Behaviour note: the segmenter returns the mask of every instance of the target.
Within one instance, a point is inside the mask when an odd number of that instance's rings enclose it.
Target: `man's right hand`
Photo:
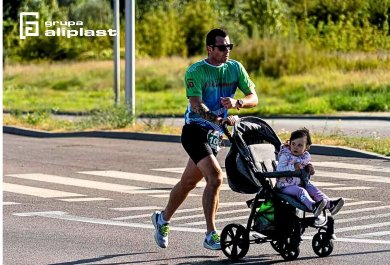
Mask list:
[[[227,118],[223,119],[221,123],[222,125],[225,124],[229,125],[230,126],[234,126],[235,124],[238,120],[239,119],[238,116],[234,115],[229,115]]]

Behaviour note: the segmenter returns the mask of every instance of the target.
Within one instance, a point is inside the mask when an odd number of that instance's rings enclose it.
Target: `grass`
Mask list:
[[[259,106],[251,110],[242,110],[243,114],[267,115],[294,114],[330,114],[342,111],[353,111],[386,112],[390,111],[390,76],[387,68],[345,71],[326,69],[319,70],[315,69],[300,75],[287,75],[276,79],[260,75],[250,74],[257,87],[257,92],[260,99]],[[6,65],[4,69],[3,92],[3,105],[5,109],[26,112],[48,110],[53,111],[82,112],[96,110],[114,105],[113,77],[113,65],[111,61],[79,62]],[[159,59],[136,59],[136,112],[140,115],[170,115],[181,116],[187,106],[183,78],[186,68],[199,58],[163,58]],[[122,71],[121,96],[122,102],[124,98],[124,72]],[[125,69],[122,61],[122,70]]]
[[[5,64],[3,82],[3,108],[11,111],[12,115],[4,117],[4,124],[20,126],[51,131],[104,130],[120,130],[158,132],[179,134],[181,129],[165,125],[158,120],[151,120],[145,123],[133,125],[133,117],[123,108],[114,108],[113,73],[113,61],[88,61],[86,62],[73,62],[29,64]],[[388,72],[387,64],[378,68],[363,67],[360,71],[353,67],[329,68],[315,68],[300,74],[284,75],[278,78],[272,78],[252,73],[250,75],[256,85],[259,98],[259,106],[253,109],[240,111],[239,115],[255,115],[312,114],[335,114],[348,111],[390,112],[390,76]],[[145,58],[136,60],[136,114],[153,117],[164,116],[182,116],[187,105],[183,78],[186,68],[201,57],[187,59],[175,57],[157,59]],[[343,145],[386,155],[390,155],[389,146],[389,139],[354,138],[343,135],[318,135],[317,144]],[[94,114],[81,122],[54,119],[49,115],[56,112],[90,112]],[[124,98],[124,63],[122,60],[121,69],[121,102]],[[360,57],[354,53],[354,63]],[[372,61],[371,57],[363,57],[363,64],[365,59]],[[243,97],[242,93],[238,92],[237,97]],[[26,111],[28,115],[20,115]],[[237,114],[237,110],[230,113]]]

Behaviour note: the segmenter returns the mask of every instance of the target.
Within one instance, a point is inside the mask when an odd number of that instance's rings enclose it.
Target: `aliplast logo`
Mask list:
[[[85,29],[83,21],[50,21],[44,21],[44,32],[41,33],[45,36],[54,37],[64,37],[68,38],[77,37],[104,37],[108,36],[112,37],[117,35],[116,30],[112,29]],[[39,12],[20,12],[20,39],[25,39],[28,37],[33,37],[40,36],[40,31]]]

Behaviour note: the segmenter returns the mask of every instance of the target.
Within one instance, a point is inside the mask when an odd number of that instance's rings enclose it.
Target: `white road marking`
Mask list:
[[[111,183],[94,181],[87,180],[74,178],[64,177],[53,175],[42,174],[36,173],[38,174],[18,174],[6,175],[13,177],[18,178],[38,181],[73,186],[102,190],[116,192],[131,194],[140,194],[159,193],[170,192],[165,190],[149,189],[135,186],[115,184]]]
[[[348,206],[352,206],[361,205],[375,203],[381,203],[381,201],[358,201],[354,202],[349,202],[345,203],[344,207]]]
[[[173,173],[177,173],[181,174],[183,173],[185,168],[183,167],[178,167],[176,168],[164,168],[152,169],[150,170],[159,171]]]
[[[354,231],[368,229],[390,226],[390,222],[383,222],[381,223],[371,223],[367,225],[351,226],[340,228],[336,228],[335,231],[336,235],[338,233]],[[313,236],[316,232],[311,232],[306,234],[309,236]],[[336,222],[337,224],[337,221]]]
[[[365,239],[349,238],[345,238],[337,237],[337,242],[357,243],[370,244],[390,244],[390,241],[386,240],[375,240]],[[312,236],[302,236],[303,239],[312,241]]]
[[[386,167],[374,166],[358,164],[347,163],[333,162],[314,162],[314,165],[320,167],[334,168],[351,169],[361,170],[373,172],[385,172],[390,173],[390,168]]]
[[[125,222],[94,218],[78,216],[67,214],[66,212],[54,211],[49,212],[33,212],[15,213],[12,215],[23,217],[32,217],[34,216],[50,218],[62,220],[73,221],[88,223],[92,223],[96,224],[117,226],[137,228],[141,228],[150,229],[154,230],[154,226],[151,224],[129,223]],[[337,241],[342,242],[360,243],[371,244],[390,244],[390,241],[382,240],[375,240],[348,238],[338,238]],[[192,228],[184,227],[180,227],[170,226],[170,231],[177,231],[197,233],[204,234],[205,229]],[[303,236],[304,239],[308,240],[312,240],[312,236]]]
[[[174,178],[159,176],[142,174],[126,172],[119,171],[115,171],[111,170],[112,171],[87,171],[79,172],[77,173],[83,174],[99,176],[111,178],[131,180],[136,181],[153,183],[171,185],[173,186],[177,184],[179,180],[178,178]],[[197,187],[205,187],[207,183],[203,180],[197,184]],[[223,184],[221,188],[223,190],[230,190],[229,186],[225,184]]]
[[[217,223],[227,222],[241,220],[248,220],[249,216],[249,212],[248,214],[244,216],[240,216],[224,218],[218,218],[214,221]],[[183,224],[179,224],[182,226],[189,225],[191,226],[204,225],[207,223],[204,220],[202,221],[192,222]],[[246,221],[245,222],[246,224]]]
[[[156,194],[152,195],[148,195],[151,197],[162,198],[169,198],[170,194]],[[203,195],[193,194],[188,194],[188,197],[199,197]]]
[[[310,183],[312,183],[318,187],[327,187],[338,186],[342,186],[345,184],[339,184],[327,182],[315,181],[310,181]]]
[[[380,232],[367,233],[356,235],[353,236],[359,238],[376,237],[390,235],[390,231],[378,231]]]
[[[390,226],[390,222],[383,222],[379,223],[371,223],[367,225],[354,226],[350,226],[342,228],[336,228],[335,230],[336,234],[338,232],[346,232],[360,230],[366,229],[370,229],[379,227],[383,227]],[[337,224],[337,221],[336,222]]]
[[[101,198],[97,197],[95,198],[91,197],[89,198],[74,198],[64,199],[60,199],[61,201],[72,202],[79,202],[96,201],[104,201],[111,200],[113,199],[105,198]]]
[[[316,177],[326,177],[340,179],[354,180],[370,182],[383,183],[390,183],[390,179],[389,177],[370,175],[372,174],[367,175],[357,174],[348,173],[332,172],[316,170]]]
[[[17,216],[26,217],[34,217],[34,216],[50,218],[70,221],[74,221],[86,223],[100,224],[105,225],[119,226],[128,227],[139,228],[154,229],[153,224],[130,223],[118,221],[109,220],[97,218],[84,217],[80,216],[71,215],[65,212],[57,211],[51,211],[47,212],[34,212],[14,213],[13,215]],[[177,231],[189,232],[198,233],[204,233],[205,229],[192,228],[182,227],[172,227],[171,225],[170,230]]]
[[[74,193],[67,192],[56,190],[40,188],[22,185],[7,183],[3,183],[3,191],[33,196],[45,198],[67,197],[75,197],[86,196],[86,195]]]
[[[337,215],[351,214],[355,213],[366,212],[374,211],[388,209],[390,208],[390,205],[385,205],[387,206],[382,206],[366,208],[362,208],[351,210],[341,210]]]
[[[217,217],[218,216],[229,214],[236,213],[248,212],[247,218],[249,217],[249,213],[250,209],[241,209],[237,210],[233,210],[225,211],[220,211],[217,213]],[[202,213],[200,214],[192,215],[188,215],[180,217],[175,217],[171,220],[175,221],[182,220],[186,220],[195,218],[199,218],[204,217],[204,214]],[[229,220],[233,217],[231,217],[227,219],[229,219]],[[193,224],[191,223],[185,223],[188,224]]]
[[[330,188],[326,187],[323,189],[332,190],[338,191],[349,190],[362,190],[373,189],[374,187],[358,186],[354,186],[350,187],[336,187]]]
[[[124,220],[133,219],[146,218],[144,217],[150,218],[151,214],[152,213],[147,213],[149,214],[136,215],[128,216],[113,218],[113,220]],[[176,214],[194,212],[199,211],[203,211],[203,207],[196,207],[198,208],[194,208],[180,209],[175,212]],[[219,203],[219,208],[222,208],[234,206],[240,205],[238,206],[243,206],[246,204],[242,202],[228,202],[226,203]],[[158,207],[154,208],[152,209],[158,209],[156,208]],[[177,217],[173,218],[176,219],[176,218]]]
[[[12,202],[3,202],[3,206],[14,205],[18,205],[22,203]]]
[[[114,208],[110,208],[110,210],[121,211],[137,211],[150,210],[154,210],[158,208],[157,206],[140,206],[138,207],[130,207]]]
[[[385,217],[389,217],[390,215],[390,213],[386,213],[384,214],[370,215],[362,216],[351,218],[337,219],[336,223],[338,224],[341,223],[345,223],[359,221],[372,219],[376,219]]]

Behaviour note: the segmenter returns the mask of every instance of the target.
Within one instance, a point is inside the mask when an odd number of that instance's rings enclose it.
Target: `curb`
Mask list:
[[[75,132],[64,132],[56,133],[44,131],[21,128],[13,126],[3,126],[3,133],[11,134],[30,137],[44,138],[73,137],[91,137],[104,138],[123,139],[136,140],[151,141],[166,142],[181,143],[180,135],[172,135],[149,133],[122,132],[110,131],[97,131]],[[358,158],[379,159],[390,160],[390,157],[385,156],[374,153],[347,147],[332,146],[324,145],[317,145],[313,144],[310,149],[311,154],[330,156],[353,157]],[[230,142],[225,139],[223,146],[230,147]]]

